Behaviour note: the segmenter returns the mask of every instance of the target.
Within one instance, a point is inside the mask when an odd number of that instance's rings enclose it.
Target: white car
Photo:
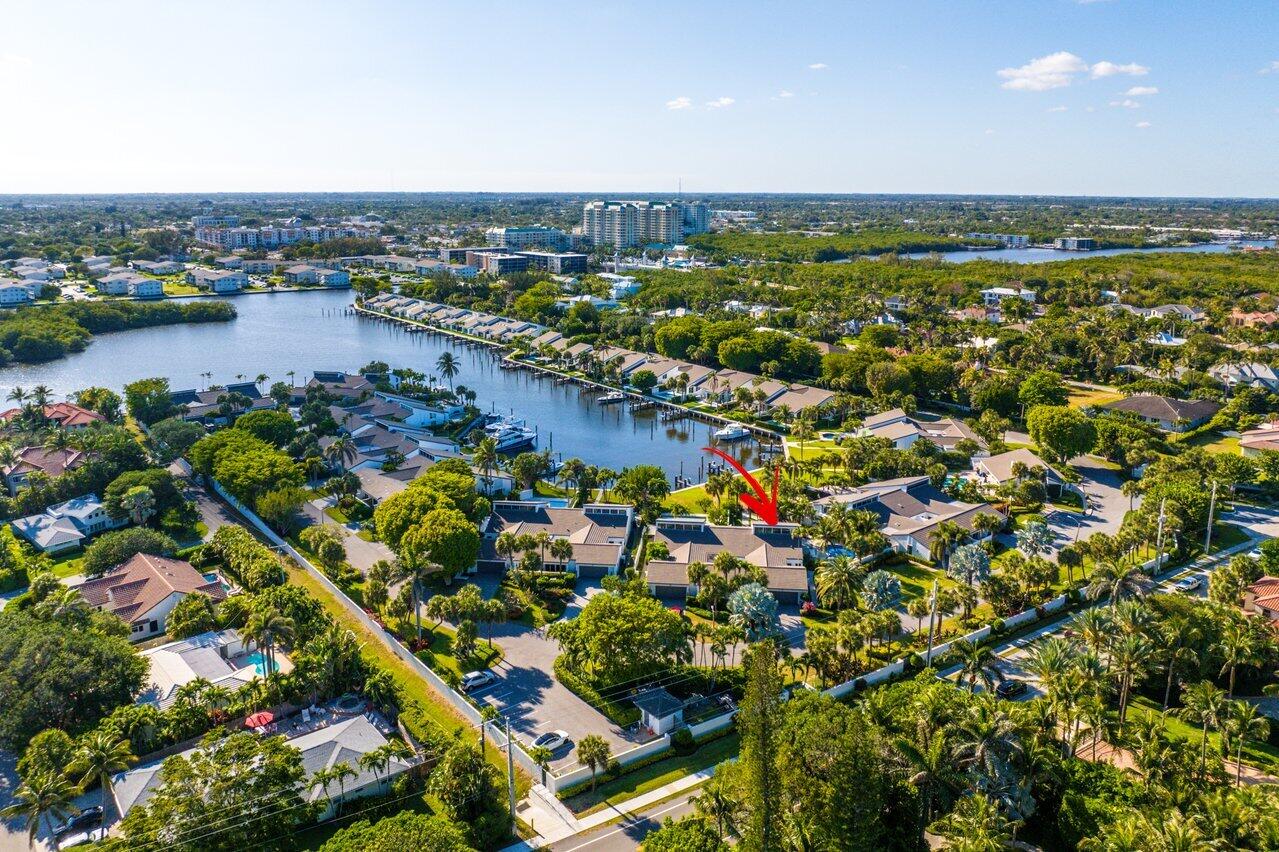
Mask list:
[[[489,685],[497,679],[489,671],[473,671],[463,675],[461,679],[461,686],[464,691],[471,691]]]
[[[1263,554],[1260,548],[1256,548],[1248,552],[1247,556],[1252,559],[1259,560],[1263,558]]]
[[[1173,583],[1173,587],[1176,591],[1186,593],[1192,592],[1198,590],[1203,584],[1203,577],[1200,575],[1193,575],[1181,579]]]
[[[568,733],[559,729],[541,734],[531,743],[535,747],[542,747],[553,751],[559,748],[568,740]]]

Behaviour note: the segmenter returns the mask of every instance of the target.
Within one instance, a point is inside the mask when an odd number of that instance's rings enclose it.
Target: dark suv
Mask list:
[[[1027,691],[1027,686],[1023,681],[1009,678],[1002,681],[996,686],[995,691],[996,696],[1003,699],[1009,699],[1014,698],[1023,694]]]

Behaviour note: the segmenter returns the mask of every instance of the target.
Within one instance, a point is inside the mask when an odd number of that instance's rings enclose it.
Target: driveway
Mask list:
[[[302,509],[307,526],[318,524],[327,525],[336,530],[343,536],[348,562],[362,573],[366,575],[374,563],[380,560],[394,561],[395,553],[383,543],[367,541],[359,537],[357,524],[340,525],[324,513],[325,506],[332,504],[334,498],[326,497],[304,503]]]
[[[615,755],[637,745],[602,714],[557,681],[553,674],[553,663],[559,652],[558,644],[544,636],[543,632],[518,622],[510,622],[486,628],[491,637],[504,651],[504,659],[492,670],[499,677],[496,683],[472,693],[473,697],[491,705],[510,720],[512,729],[521,739],[530,742],[542,733],[554,730],[564,730],[570,735],[569,742],[555,751],[551,769],[570,769],[577,765],[576,744],[585,734],[598,733],[608,741]],[[588,597],[599,589],[582,580],[575,599],[566,610],[564,618],[575,617]],[[470,580],[491,593],[496,583],[484,581],[497,578],[480,574]]]
[[[225,503],[194,482],[176,461],[167,468],[178,479],[177,484],[185,498],[195,502],[201,518],[207,529],[206,539],[222,526],[238,524],[237,517]]]

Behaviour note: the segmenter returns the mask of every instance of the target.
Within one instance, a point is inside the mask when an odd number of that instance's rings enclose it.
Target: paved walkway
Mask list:
[[[638,824],[648,823],[651,819],[641,813],[649,808],[683,792],[690,791],[709,780],[714,775],[714,766],[691,774],[651,791],[628,800],[620,807],[609,806],[580,819],[574,819],[571,825],[561,816],[554,816],[547,812],[551,808],[540,803],[529,807],[527,813],[537,820],[533,825],[539,836],[532,841],[521,842],[506,848],[503,852],[534,849],[553,844],[617,821],[619,833],[628,833],[628,828]],[[526,811],[522,810],[521,815],[527,822]]]

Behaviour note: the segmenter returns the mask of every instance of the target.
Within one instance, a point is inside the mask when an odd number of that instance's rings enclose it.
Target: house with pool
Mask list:
[[[139,704],[153,704],[163,711],[173,703],[182,687],[198,679],[203,679],[213,686],[233,691],[253,681],[268,676],[267,663],[261,650],[247,644],[236,630],[211,631],[142,651],[140,655],[149,663],[148,683],[135,702]],[[282,651],[276,650],[276,670],[284,674],[294,667]]]

